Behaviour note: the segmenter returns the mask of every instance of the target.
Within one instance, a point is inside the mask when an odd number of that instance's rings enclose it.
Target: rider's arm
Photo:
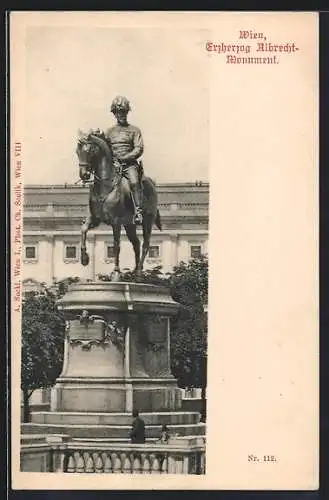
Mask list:
[[[140,130],[136,128],[134,132],[133,139],[133,150],[121,156],[120,160],[127,161],[136,160],[143,154],[144,148],[142,136]]]
[[[109,128],[105,130],[104,135],[106,140],[109,141],[110,141],[110,134],[111,128]]]

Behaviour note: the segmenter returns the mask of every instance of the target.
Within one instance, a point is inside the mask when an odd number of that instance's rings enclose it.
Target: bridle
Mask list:
[[[79,168],[86,168],[87,171],[90,175],[90,179],[86,180],[80,178],[73,184],[77,184],[81,182],[84,184],[82,185],[88,185],[93,184],[95,180],[100,180],[100,179],[95,173],[92,168],[90,164],[90,162],[84,161],[79,160]]]
[[[80,178],[73,184],[79,184],[81,181],[83,185],[90,185],[94,183],[96,179],[96,181],[101,181],[102,179],[98,176],[96,174],[90,163],[91,162],[79,160],[79,168],[83,167],[87,169],[87,170],[90,175],[90,179],[86,180]],[[122,176],[122,172],[123,168],[122,165],[116,164],[115,167],[115,171],[117,175],[121,178]]]
[[[84,185],[89,185],[94,184],[95,179],[96,180],[100,181],[101,180],[95,173],[95,172],[90,171],[90,175],[91,175],[90,179],[86,180],[84,180],[80,178],[74,183],[75,185],[81,183]],[[89,163],[83,162],[79,163],[79,167],[88,167],[90,166]]]

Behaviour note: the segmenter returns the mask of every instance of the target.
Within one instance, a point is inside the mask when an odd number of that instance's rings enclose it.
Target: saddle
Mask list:
[[[141,183],[144,176],[144,169],[142,161],[137,161],[137,171],[140,184]],[[119,163],[118,162],[115,166],[117,172],[121,177],[123,174],[123,170]]]

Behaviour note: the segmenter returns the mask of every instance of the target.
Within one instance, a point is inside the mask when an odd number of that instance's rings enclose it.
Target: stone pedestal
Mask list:
[[[169,291],[163,287],[134,283],[88,282],[71,285],[67,293],[59,302],[59,307],[63,310],[66,320],[66,333],[63,370],[55,385],[52,394],[52,411],[87,412],[131,412],[134,408],[141,412],[154,411],[179,410],[181,403],[180,393],[170,368],[170,317],[176,314],[179,306],[171,297]]]
[[[146,440],[159,439],[162,424],[167,424],[170,432],[184,437],[205,435],[205,424],[201,423],[199,412],[181,411],[181,392],[170,370],[170,318],[177,314],[179,306],[171,297],[169,290],[163,287],[134,283],[101,282],[74,283],[58,304],[63,311],[66,321],[64,360],[62,372],[52,391],[51,412],[31,412],[31,423],[22,424],[22,434],[67,434],[76,440],[92,439],[110,442],[128,442],[133,410],[138,410],[146,425]]]

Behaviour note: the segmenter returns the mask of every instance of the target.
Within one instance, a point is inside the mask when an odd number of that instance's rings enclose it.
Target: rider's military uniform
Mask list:
[[[122,167],[122,173],[128,180],[132,191],[137,217],[141,219],[141,200],[138,170],[139,166],[137,161],[143,153],[144,148],[142,136],[141,132],[139,128],[128,123],[122,125],[118,123],[105,132],[105,136],[111,147],[115,165]],[[112,102],[111,110],[114,114],[121,109],[127,112],[130,110],[130,105],[128,100],[123,97],[118,97]]]
[[[126,126],[117,124],[106,131],[105,135],[111,146],[113,157],[119,160],[123,157],[125,159],[121,161],[123,170],[123,174],[127,177],[132,187],[138,182],[138,165],[137,161],[143,153],[144,147],[141,132],[138,128],[132,125],[128,124]]]

